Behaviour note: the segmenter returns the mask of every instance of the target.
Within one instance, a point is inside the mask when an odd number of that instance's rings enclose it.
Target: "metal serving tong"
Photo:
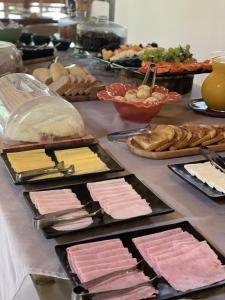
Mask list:
[[[202,154],[209,160],[211,164],[220,170],[225,173],[225,160],[219,155],[214,151],[205,146],[201,146],[200,149],[201,154]]]
[[[114,132],[107,135],[108,140],[111,141],[117,141],[121,140],[121,141],[133,136],[134,135],[146,133],[150,133],[152,129],[156,127],[156,125],[148,123],[145,127],[134,129],[130,129],[122,131]]]
[[[38,176],[57,173],[59,172],[62,173],[66,175],[70,175],[74,173],[75,173],[75,169],[74,165],[70,165],[69,167],[65,168],[64,165],[64,161],[57,163],[55,167],[42,168],[30,171],[26,171],[19,173],[16,174],[16,180],[17,182],[21,182],[25,180],[28,180],[34,178]]]
[[[137,266],[141,264],[143,261],[144,260],[140,260],[137,264],[131,267],[125,269],[114,271],[110,273],[103,275],[91,280],[84,283],[82,285],[87,289],[91,288],[92,286],[96,286],[98,284],[102,283],[102,282],[107,280],[113,277],[121,275],[137,270]]]
[[[143,85],[147,84],[149,77],[151,73],[152,71],[153,73],[153,75],[151,85],[151,87],[152,91],[155,85],[156,75],[156,65],[153,63],[152,62],[149,66],[144,78],[142,82],[142,86]]]
[[[84,297],[104,296],[105,297],[104,299],[110,298],[112,297],[121,296],[122,294],[130,292],[138,288],[147,286],[151,283],[156,279],[160,277],[158,276],[156,276],[145,282],[137,284],[133,286],[126,288],[117,289],[104,291],[97,292],[83,293],[79,296],[81,296],[80,300],[81,299]],[[134,266],[132,270],[136,270],[136,266],[135,268]],[[120,274],[126,273],[126,270],[125,272],[121,272]]]
[[[36,229],[43,229],[57,224],[70,222],[73,221],[78,221],[85,218],[90,217],[96,216],[104,213],[105,212],[101,209],[98,209],[98,210],[92,213],[85,213],[79,216],[61,216],[62,215],[60,212],[60,216],[47,217],[40,218],[39,216],[34,218],[33,222]],[[75,209],[71,209],[67,211],[67,213],[76,211]],[[63,211],[63,214],[65,214],[65,211]],[[79,210],[81,209],[76,209]]]

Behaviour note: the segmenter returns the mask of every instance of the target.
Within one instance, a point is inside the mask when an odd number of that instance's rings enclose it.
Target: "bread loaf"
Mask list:
[[[58,63],[53,63],[52,65],[51,63],[50,69],[50,73],[54,82],[55,81],[57,80],[61,77],[65,75],[68,75],[68,71],[66,69],[62,64]]]
[[[60,78],[53,82],[49,85],[49,88],[60,95],[62,95],[69,89],[71,85],[70,83],[71,81],[69,75],[65,75],[61,77]]]
[[[49,69],[47,68],[38,68],[33,71],[33,76],[40,81],[45,84],[48,85],[52,82],[52,77]]]

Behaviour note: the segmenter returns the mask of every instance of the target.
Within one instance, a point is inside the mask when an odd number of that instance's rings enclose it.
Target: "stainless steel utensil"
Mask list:
[[[152,68],[153,70],[153,75],[151,85],[151,91],[153,91],[155,85],[156,77],[156,70],[157,72],[156,65],[155,64],[151,64],[152,66],[151,70]]]
[[[204,155],[210,162],[211,164],[220,170],[225,173],[225,160],[219,155],[214,151],[205,146],[200,146],[200,153]]]
[[[96,285],[113,277],[121,275],[137,270],[137,266],[141,264],[143,261],[144,260],[140,260],[136,265],[122,270],[114,271],[110,273],[103,275],[94,279],[84,283],[82,285],[87,289],[91,288],[92,286],[96,286]]]
[[[156,73],[156,65],[152,63],[150,64],[149,65],[149,66],[144,78],[142,82],[142,86],[143,85],[147,84],[150,74],[152,71],[153,69],[153,77],[151,85],[152,88],[152,84],[154,88]]]
[[[146,286],[150,286],[148,285],[153,282],[153,281],[159,277],[160,276],[156,276],[149,280],[149,281],[138,284],[128,288],[117,289],[115,290],[111,290],[99,292],[90,293],[82,294],[84,296],[94,297],[95,296],[103,296],[107,297],[106,299],[110,297],[112,297],[121,296],[122,294],[130,292],[138,288]]]
[[[62,210],[55,212],[45,214],[41,215],[38,215],[35,219],[39,220],[48,218],[61,216],[71,212],[76,212],[82,210],[91,204],[92,203],[91,201],[86,204],[87,205],[82,205],[81,207],[77,208],[73,208]]]
[[[42,219],[34,218],[33,223],[35,228],[38,229],[43,229],[57,224],[70,222],[73,221],[78,221],[85,218],[90,217],[96,216],[97,215],[102,214],[105,212],[101,209],[98,210],[92,213],[86,213],[77,217],[77,216],[59,217],[44,218]]]
[[[120,131],[108,134],[107,137],[109,141],[123,140],[128,138],[134,135],[146,133],[150,133],[151,131],[151,130],[156,126],[149,123],[144,127],[135,129],[123,130],[125,131]]]
[[[75,173],[75,169],[74,165],[70,165],[68,168],[64,168],[64,163],[59,163],[55,167],[36,169],[37,170],[27,171],[21,172],[16,174],[16,180],[17,182],[21,182],[27,180],[43,175],[58,173],[60,172],[65,174],[66,175],[71,175]]]

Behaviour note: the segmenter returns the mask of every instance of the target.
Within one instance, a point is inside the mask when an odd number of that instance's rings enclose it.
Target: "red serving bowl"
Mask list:
[[[165,95],[164,99],[156,102],[147,104],[142,102],[143,100],[140,99],[140,102],[134,102],[122,101],[115,99],[115,96],[120,96],[124,97],[127,91],[131,89],[137,88],[137,86],[133,84],[114,83],[108,86],[107,86],[106,90],[103,90],[97,93],[98,99],[106,101],[112,101],[115,107],[119,113],[122,118],[129,121],[140,123],[147,123],[159,112],[161,108],[165,103],[172,102],[177,102],[181,100],[182,96],[175,92],[169,92],[165,87],[155,86],[153,91],[161,93]]]

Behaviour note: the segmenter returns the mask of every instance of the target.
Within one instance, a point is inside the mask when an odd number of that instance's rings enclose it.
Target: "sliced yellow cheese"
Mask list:
[[[44,149],[38,149],[36,150],[25,151],[10,153],[8,153],[7,156],[12,168],[14,169],[14,171],[18,173],[26,171],[34,170],[42,168],[50,168],[55,166],[55,162],[52,161],[51,157],[47,156]]]
[[[10,157],[24,157],[22,156],[26,157],[32,155],[37,155],[41,154],[41,153],[46,155],[45,153],[45,149],[38,149],[34,150],[24,151],[17,152],[13,152],[7,153],[7,157],[9,158]]]
[[[64,161],[65,167],[69,167],[70,165],[74,165],[75,167],[75,174],[79,175],[80,174],[102,172],[109,170],[108,168],[103,161],[99,158],[97,154],[93,152],[90,148],[86,147],[81,147],[83,148],[70,149],[55,151],[55,155],[56,155],[58,161]]]

